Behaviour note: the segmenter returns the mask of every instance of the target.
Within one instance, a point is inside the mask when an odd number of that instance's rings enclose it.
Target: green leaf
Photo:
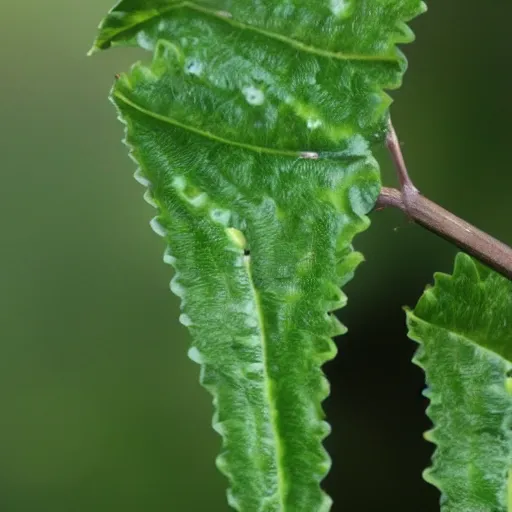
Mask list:
[[[409,336],[421,344],[413,361],[424,369],[428,387],[425,395],[431,400],[427,412],[435,427],[424,436],[437,445],[432,467],[425,471],[424,477],[441,491],[442,512],[503,512],[510,510],[507,495],[508,474],[512,464],[511,439],[512,411],[511,380],[508,376],[512,366],[512,282],[485,267],[468,256],[461,253],[457,256],[453,275],[435,274],[435,286],[426,290],[414,310],[407,312]]]
[[[136,177],[149,188],[145,198],[159,210],[152,227],[170,244],[165,258],[177,271],[170,288],[182,298],[182,323],[190,329],[194,341],[189,356],[201,365],[201,383],[214,395],[215,414],[213,426],[223,436],[223,451],[216,464],[230,478],[229,504],[239,511],[317,512],[329,510],[331,502],[319,486],[331,463],[321,443],[329,431],[321,406],[330,389],[320,367],[337,352],[331,338],[345,330],[331,313],[347,302],[340,288],[350,279],[363,256],[352,249],[352,237],[368,227],[367,213],[374,205],[380,189],[378,166],[370,151],[370,143],[383,137],[389,98],[382,89],[399,87],[406,62],[395,43],[412,41],[412,33],[404,23],[425,9],[420,0],[280,0],[204,0],[199,2],[121,0],[102,23],[93,51],[111,46],[138,46],[154,52],[151,64],[138,63],[118,80],[110,95],[127,130],[127,143],[139,167]]]

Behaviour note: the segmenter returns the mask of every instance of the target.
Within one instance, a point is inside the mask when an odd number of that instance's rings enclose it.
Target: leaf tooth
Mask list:
[[[175,295],[179,297],[183,300],[185,297],[185,287],[180,283],[180,279],[179,274],[177,271],[175,275],[171,280],[170,283],[170,289]]]
[[[342,335],[346,333],[347,332],[347,328],[346,327],[334,314],[331,314],[327,317],[330,325],[329,330],[329,336],[333,337]]]
[[[203,355],[198,349],[196,346],[192,346],[188,351],[188,357],[194,362],[201,365],[204,364],[205,360]]]
[[[145,187],[149,187],[151,183],[143,173],[141,169],[139,168],[138,167],[134,174],[134,177],[138,183],[139,183]]]
[[[152,191],[149,188],[144,192],[143,197],[146,202],[147,203],[154,208],[158,208],[158,205],[153,195]]]
[[[171,250],[169,246],[166,247],[163,257],[163,260],[166,264],[173,265],[175,264],[177,260],[176,259],[172,254]]]
[[[165,238],[166,237],[168,233],[165,227],[161,224],[160,219],[158,216],[151,218],[150,225],[151,227],[154,232],[158,235]]]

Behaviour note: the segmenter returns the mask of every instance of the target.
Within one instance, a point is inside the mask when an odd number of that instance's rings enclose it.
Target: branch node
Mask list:
[[[486,265],[508,278],[512,280],[512,248],[478,229],[424,197],[420,193],[411,180],[408,173],[397,135],[390,118],[388,124],[389,131],[386,140],[386,144],[395,165],[400,185],[400,190],[392,188],[383,187],[377,201],[376,209],[382,209],[386,207],[396,207],[406,214],[409,219],[451,242]]]

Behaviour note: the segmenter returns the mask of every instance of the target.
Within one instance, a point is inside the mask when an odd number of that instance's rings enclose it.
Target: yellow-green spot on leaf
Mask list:
[[[512,394],[512,378],[508,377],[506,380],[506,384],[505,385],[507,391],[511,396]]]
[[[190,182],[182,176],[176,176],[173,181],[174,187],[179,191],[181,196],[190,204],[195,207],[201,207],[205,205],[208,201],[208,195]]]
[[[334,124],[326,123],[325,126],[325,132],[328,137],[331,141],[340,143],[346,141],[354,135],[354,131],[349,125],[343,124],[338,125]]]
[[[175,59],[180,63],[183,63],[185,59],[184,54],[180,47],[170,41],[159,39],[156,45],[152,66],[155,71],[155,74],[162,76],[168,68],[169,62]]]
[[[226,228],[226,231],[230,239],[241,249],[245,249],[247,246],[247,241],[244,235],[240,230],[230,227],[231,228]]]

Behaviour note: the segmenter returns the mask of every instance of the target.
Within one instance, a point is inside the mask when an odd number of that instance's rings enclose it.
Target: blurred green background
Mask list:
[[[5,512],[107,512],[228,511],[224,496],[226,482],[213,465],[221,441],[211,428],[211,397],[198,385],[198,367],[187,358],[188,334],[178,322],[178,301],[167,288],[173,271],[162,262],[164,244],[147,225],[155,211],[142,200],[143,188],[132,179],[134,167],[121,143],[122,128],[106,98],[116,72],[126,70],[141,52],[116,50],[87,59],[86,53],[96,33],[96,26],[114,0],[3,2],[0,18],[0,145],[1,163],[0,212],[0,511]],[[326,444],[333,458],[333,468],[324,485],[336,500],[333,510],[437,510],[438,493],[420,479],[433,448],[421,438],[429,424],[424,415],[422,373],[409,362],[415,345],[406,338],[402,305],[413,305],[435,270],[450,271],[456,249],[409,222],[397,211],[373,213],[373,227],[355,241],[368,259],[348,286],[349,304],[339,315],[351,331],[338,341],[339,356],[325,367],[333,386],[325,407],[334,429]],[[510,25],[512,3],[503,1],[432,1],[429,12],[412,23],[418,41],[404,49],[411,64],[401,92],[394,92],[393,118],[413,177],[422,193],[507,243],[512,243],[510,190],[512,186],[510,151],[512,104]],[[396,183],[384,150],[377,149],[386,185]]]

